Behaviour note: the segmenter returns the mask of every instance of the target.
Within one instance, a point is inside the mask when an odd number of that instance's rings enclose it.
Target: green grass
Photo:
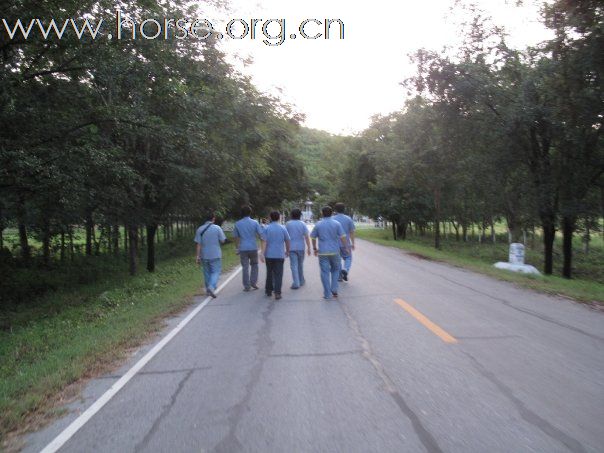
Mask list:
[[[394,242],[390,230],[378,229],[358,229],[357,237],[388,246],[399,248],[422,256],[429,259],[444,262],[475,271],[500,279],[516,283],[522,286],[547,293],[561,295],[581,301],[600,304],[604,303],[604,286],[602,279],[604,256],[601,248],[594,247],[589,255],[581,257],[577,251],[575,261],[577,268],[576,273],[582,277],[570,280],[555,276],[536,276],[520,274],[494,268],[493,264],[498,261],[507,261],[507,255],[508,245],[504,243],[496,244],[485,243],[483,244],[458,242],[454,240],[443,240],[442,249],[438,251],[432,246],[432,238],[413,237],[404,241],[400,240]],[[539,249],[534,250],[527,247],[526,252],[526,262],[540,269],[542,258]],[[556,255],[556,260],[561,261],[560,257]]]
[[[153,332],[161,328],[163,318],[184,308],[191,303],[191,296],[201,291],[203,274],[194,262],[194,250],[190,240],[183,241],[182,250],[187,256],[172,257],[159,262],[155,274],[149,274],[144,269],[135,277],[113,275],[94,283],[56,291],[24,306],[14,307],[11,312],[4,312],[3,328],[0,332],[0,439],[9,432],[22,429],[34,418],[51,414],[54,398],[69,385],[106,368],[110,364],[123,357],[126,350],[142,343]],[[224,247],[223,268],[226,272],[238,260],[230,243]]]

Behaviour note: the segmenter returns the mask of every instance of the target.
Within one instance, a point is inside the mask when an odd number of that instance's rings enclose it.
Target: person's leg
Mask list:
[[[291,288],[295,289],[299,288],[300,284],[298,267],[299,257],[298,252],[292,251],[289,256],[290,262],[290,266],[292,274],[292,278],[293,282]]]
[[[340,247],[340,255],[338,259],[338,265],[340,269],[340,272],[338,277],[338,281],[341,282],[343,281],[345,276],[345,271],[342,262],[345,258],[347,255],[345,250],[342,250],[342,247]]]
[[[249,290],[250,286],[249,266],[250,258],[247,251],[240,251],[240,261],[242,268],[242,282],[245,290]]]
[[[266,276],[265,293],[270,296],[272,294],[273,290],[273,259],[269,258],[266,258]]]
[[[331,284],[330,288],[332,294],[338,294],[338,281],[340,276],[341,266],[341,257],[338,255],[332,255],[328,258],[330,258],[330,264]]]
[[[252,251],[248,251],[250,262],[251,268],[250,285],[257,289],[258,277],[258,253],[257,249]]]
[[[342,255],[341,269],[340,273],[340,277],[339,281],[348,281],[348,276],[350,271],[352,260],[352,255],[349,251],[348,253]]]
[[[219,258],[217,259],[211,260],[211,287],[213,291],[216,291],[218,285],[218,281],[220,276],[221,270],[221,259]]]
[[[274,272],[274,290],[277,295],[281,295],[284,266],[284,259],[275,259]]]
[[[344,259],[344,268],[346,271],[348,275],[350,272],[352,261],[352,254],[350,251],[347,256]]]
[[[321,276],[321,280],[324,291],[324,298],[328,299],[332,297],[331,291],[330,276],[330,261],[329,256],[319,256],[319,260]]]
[[[297,252],[298,258],[298,273],[299,285],[302,286],[306,283],[305,282],[303,268],[305,256],[305,252],[303,251],[299,251]]]
[[[209,269],[210,267],[209,260],[208,260],[203,259],[201,265],[202,269],[204,278],[204,285],[207,293],[209,287],[210,277],[210,273]]]

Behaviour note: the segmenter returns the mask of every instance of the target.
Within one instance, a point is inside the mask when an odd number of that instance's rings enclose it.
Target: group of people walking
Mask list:
[[[265,226],[251,218],[252,210],[248,205],[241,208],[241,219],[234,224],[233,236],[242,267],[242,279],[243,287],[246,292],[258,289],[258,271],[259,261],[266,263],[265,294],[278,300],[282,298],[282,287],[285,259],[289,257],[292,276],[291,290],[296,290],[305,285],[304,270],[305,255],[311,256],[311,250],[319,259],[322,286],[324,300],[338,297],[339,282],[348,280],[352,262],[352,252],[355,248],[355,226],[353,221],[345,212],[344,203],[337,203],[335,207],[336,215],[330,206],[322,207],[322,218],[310,232],[306,224],[300,220],[302,213],[297,207],[290,212],[290,220],[283,226],[280,222],[280,213],[276,211],[270,212],[270,223]],[[207,295],[215,298],[218,280],[221,270],[221,250],[220,245],[226,241],[226,237],[221,227],[214,224],[215,218],[213,214],[207,214],[204,225],[198,228],[195,235],[197,263],[202,265]],[[258,240],[262,242],[258,251]]]

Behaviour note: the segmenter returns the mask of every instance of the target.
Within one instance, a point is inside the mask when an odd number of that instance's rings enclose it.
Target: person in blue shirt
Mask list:
[[[226,241],[226,237],[221,227],[214,224],[215,216],[214,212],[209,212],[205,218],[205,223],[197,229],[194,240],[196,244],[196,262],[202,265],[206,294],[216,299],[216,292],[218,280],[221,272],[221,264],[222,254],[220,245]]]
[[[283,274],[284,261],[285,257],[289,255],[290,249],[290,237],[285,227],[279,224],[280,214],[276,210],[270,213],[271,223],[263,230],[262,255],[261,259],[266,262],[266,266],[267,272],[265,290],[267,296],[271,297],[274,290],[276,300],[281,299],[281,293]]]
[[[341,224],[332,218],[333,209],[329,206],[322,207],[322,220],[317,223],[311,233],[312,243],[315,256],[319,256],[321,279],[324,291],[324,299],[330,299],[333,297],[338,297],[338,281],[340,273],[341,261],[340,252],[342,248],[347,250],[346,234]],[[318,249],[317,246],[317,238],[318,240]]]
[[[263,230],[258,221],[251,219],[251,215],[252,209],[248,206],[241,207],[241,219],[234,224],[233,235],[235,242],[238,255],[239,254],[242,267],[242,276],[244,291],[250,291],[251,288],[258,289],[257,283],[258,277],[258,255],[257,238],[262,238],[262,234]],[[250,266],[251,268],[251,276],[250,273]]]
[[[308,229],[305,223],[300,220],[302,213],[300,209],[294,208],[291,212],[291,220],[285,225],[290,237],[290,252],[289,256],[293,282],[291,289],[297,289],[305,284],[303,268],[305,254],[305,250],[310,256],[310,242]]]
[[[342,203],[335,203],[337,204],[333,207],[337,214],[332,217],[341,224],[346,234],[348,254],[344,249],[340,252],[343,260],[343,265],[340,276],[340,281],[347,281],[350,272],[352,261],[352,251],[355,250],[355,225],[353,219],[344,213],[346,206]]]

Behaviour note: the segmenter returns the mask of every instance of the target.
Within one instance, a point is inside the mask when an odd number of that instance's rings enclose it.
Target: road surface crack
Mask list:
[[[188,370],[176,389],[171,398],[169,403],[164,406],[159,416],[155,421],[140,443],[135,446],[135,452],[147,451],[148,444],[157,429],[165,417],[168,415],[176,401],[177,397],[184,387],[184,386],[195,370],[191,369],[192,370]]]
[[[427,272],[429,272],[449,282],[484,296],[488,297],[501,303],[510,308],[521,312],[553,324],[573,331],[597,340],[604,342],[604,338],[600,336],[587,332],[581,329],[565,323],[556,320],[546,315],[527,309],[515,306],[508,300],[500,297],[494,296],[490,294],[459,282],[436,272],[427,269],[423,269]]]
[[[275,300],[270,300],[267,308],[262,315],[263,323],[257,332],[255,341],[256,351],[256,358],[255,363],[250,373],[250,378],[245,388],[245,392],[241,400],[228,410],[229,431],[219,443],[214,447],[214,451],[220,453],[222,452],[227,453],[235,451],[241,451],[243,446],[238,439],[236,433],[239,424],[245,412],[249,410],[249,403],[251,399],[255,388],[259,381],[266,361],[270,355],[274,342],[271,338],[272,321],[270,316],[275,306]]]
[[[361,350],[351,350],[349,351],[332,352],[318,353],[304,353],[294,354],[290,353],[278,354],[272,354],[268,357],[275,358],[295,358],[318,357],[328,357],[350,355],[357,354],[361,354],[364,352]]]
[[[386,390],[391,396],[403,414],[410,420],[416,435],[429,453],[441,453],[442,451],[434,437],[423,424],[419,417],[408,405],[397,389],[394,383],[379,360],[375,355],[368,340],[364,336],[357,321],[353,316],[349,308],[344,303],[340,302],[339,305],[345,314],[350,328],[354,333],[362,348],[362,356],[371,364],[382,381]]]
[[[556,427],[546,420],[530,409],[515,395],[511,389],[496,377],[493,373],[488,370],[470,353],[463,351],[466,356],[469,357],[476,370],[499,389],[502,394],[516,407],[519,413],[524,420],[537,428],[551,438],[563,444],[572,452],[586,452],[586,450],[580,442]]]

